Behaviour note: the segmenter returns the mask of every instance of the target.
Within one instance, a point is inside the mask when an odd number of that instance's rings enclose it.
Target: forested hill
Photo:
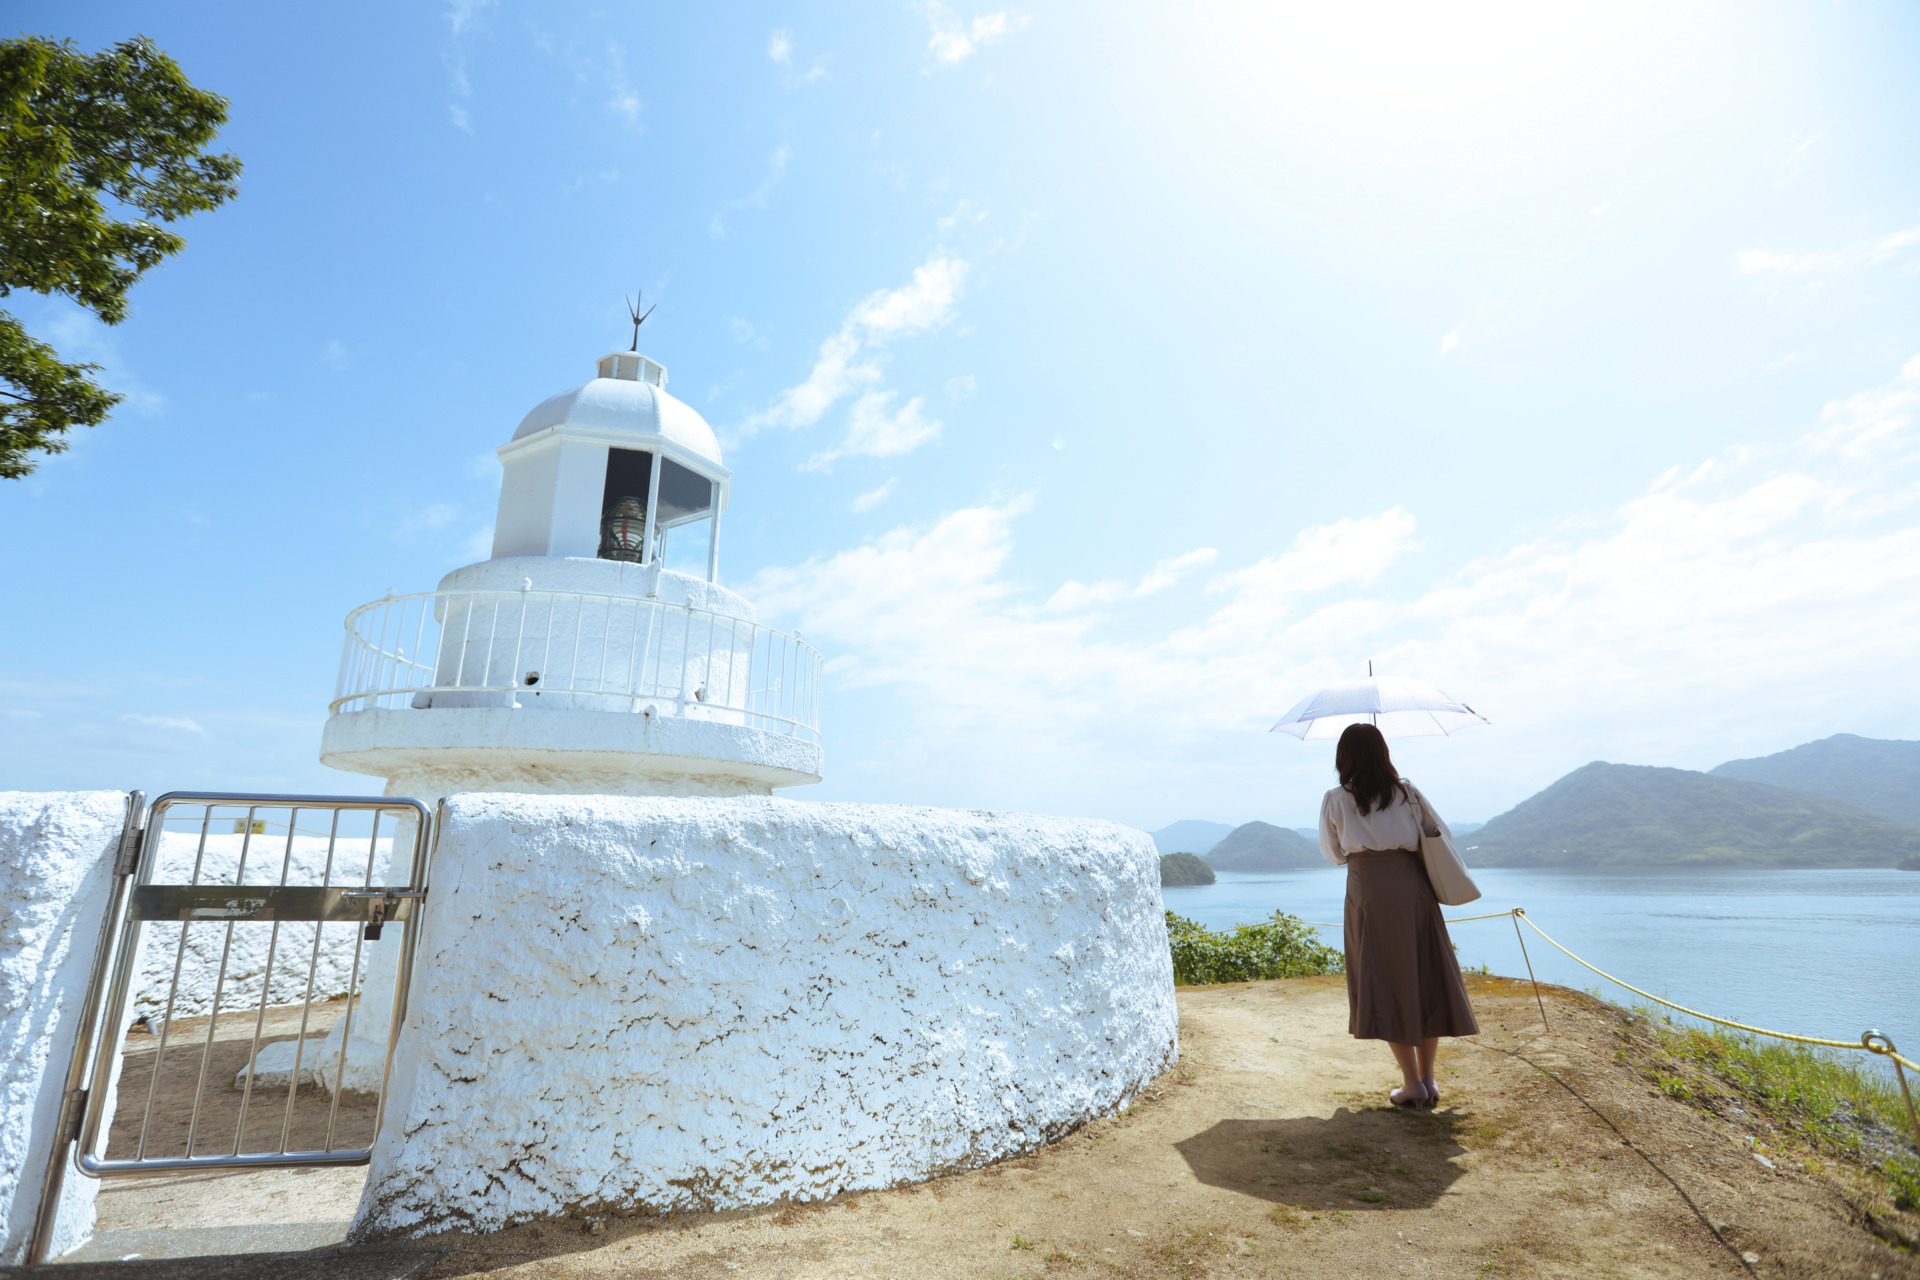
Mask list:
[[[1920,829],[1831,799],[1778,786],[1686,770],[1595,762],[1576,770],[1458,842],[1469,866],[1557,866],[1586,868],[1620,866],[1887,867],[1920,855]]]
[[[1710,770],[1713,775],[1783,786],[1845,802],[1909,824],[1920,825],[1920,741],[1870,739],[1850,734],[1839,734],[1764,757],[1729,761]]]
[[[1204,855],[1207,863],[1216,871],[1257,872],[1325,866],[1316,841],[1309,840],[1292,830],[1254,820],[1232,830]]]

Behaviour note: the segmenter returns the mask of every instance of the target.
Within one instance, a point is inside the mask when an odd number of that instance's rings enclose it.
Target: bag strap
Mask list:
[[[1417,816],[1417,835],[1423,838],[1428,838],[1427,826],[1432,825],[1435,829],[1435,838],[1438,834],[1438,823],[1432,820],[1421,795],[1408,780],[1401,778],[1400,782],[1405,787],[1409,803],[1415,808]]]

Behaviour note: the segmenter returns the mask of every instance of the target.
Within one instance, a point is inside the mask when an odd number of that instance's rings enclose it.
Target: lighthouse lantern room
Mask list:
[[[708,582],[718,581],[719,515],[725,510],[730,482],[714,433],[697,412],[666,393],[666,369],[652,359],[634,352],[614,352],[599,359],[594,381],[547,399],[526,416],[510,442],[498,450],[504,471],[492,557],[521,556],[596,557],[646,565],[661,564],[671,534],[677,551],[698,539]]]
[[[537,404],[499,452],[503,473],[491,559],[450,572],[435,591],[374,601],[350,613],[340,676],[320,752],[323,764],[388,778],[388,793],[428,798],[460,791],[655,794],[758,794],[820,779],[819,654],[798,638],[759,625],[751,603],[719,584],[719,533],[732,482],[713,431],[697,412],[668,393],[666,368],[635,350],[602,356],[594,379]]]

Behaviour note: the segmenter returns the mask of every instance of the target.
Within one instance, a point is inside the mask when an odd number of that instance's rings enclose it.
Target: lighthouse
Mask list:
[[[732,481],[714,431],[696,411],[667,392],[667,369],[638,351],[612,352],[597,361],[595,378],[535,405],[498,453],[503,470],[492,556],[446,574],[434,591],[376,599],[348,613],[341,666],[319,757],[330,767],[386,778],[386,794],[430,799],[461,792],[702,796],[760,795],[821,779],[820,654],[795,636],[759,625],[752,603],[720,584],[721,528]]]

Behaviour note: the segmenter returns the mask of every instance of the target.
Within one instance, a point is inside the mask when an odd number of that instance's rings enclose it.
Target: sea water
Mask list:
[[[1726,1018],[1777,1030],[1853,1042],[1869,1026],[1889,1034],[1908,1058],[1920,1058],[1920,874],[1893,870],[1674,870],[1638,868],[1603,872],[1526,869],[1474,869],[1483,898],[1469,906],[1444,909],[1449,919],[1522,907],[1545,932],[1596,966],[1661,997]],[[1220,873],[1215,885],[1163,889],[1166,907],[1213,930],[1258,921],[1276,910],[1335,926],[1320,930],[1330,945],[1340,947],[1346,872],[1329,868],[1269,873]],[[1510,918],[1451,925],[1462,966],[1488,965],[1497,974],[1524,977],[1528,971]],[[1618,1003],[1646,1003],[1576,963],[1527,929],[1527,955],[1539,980],[1598,993]]]

